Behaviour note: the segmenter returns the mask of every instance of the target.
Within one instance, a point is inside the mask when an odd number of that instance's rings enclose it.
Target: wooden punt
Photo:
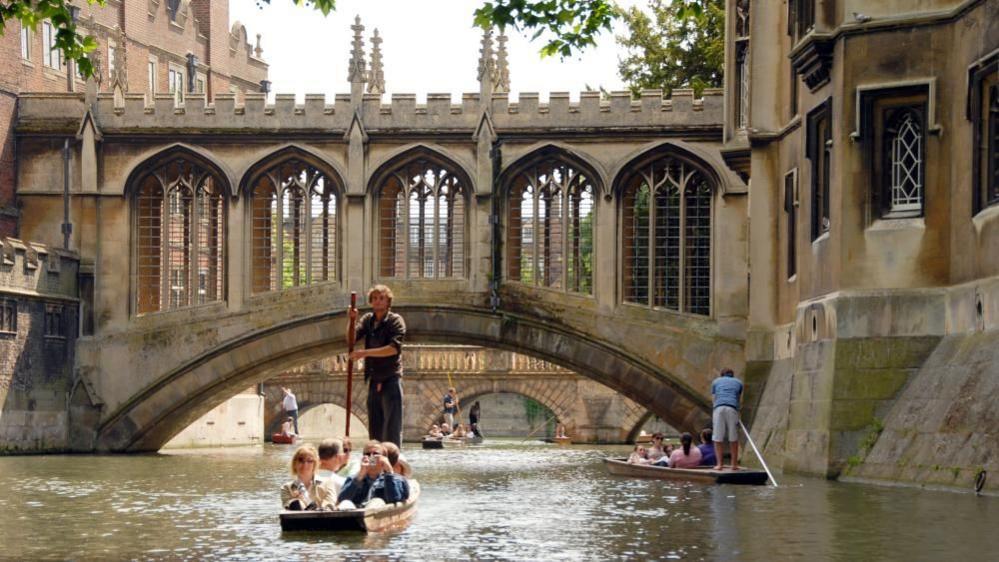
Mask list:
[[[448,438],[440,439],[427,438],[422,440],[422,449],[438,449],[462,447],[466,444],[464,440],[460,439],[452,439]]]
[[[280,514],[281,531],[311,531],[334,532],[343,531],[380,532],[399,528],[407,524],[415,512],[421,489],[417,481],[409,480],[410,496],[406,502],[391,504],[376,508],[329,511],[291,511],[283,510]]]
[[[274,433],[271,437],[271,442],[277,444],[293,444],[297,442],[297,436],[293,435],[284,435],[280,433]]]
[[[606,467],[611,474],[623,476],[678,480],[685,480],[712,483],[727,484],[764,485],[768,480],[767,472],[741,468],[737,471],[729,470],[715,470],[709,467],[688,469],[684,468],[670,468],[647,465],[629,464],[622,458],[604,458]]]
[[[559,445],[571,445],[572,443],[571,438],[569,437],[555,437],[554,439],[553,437],[553,442]]]

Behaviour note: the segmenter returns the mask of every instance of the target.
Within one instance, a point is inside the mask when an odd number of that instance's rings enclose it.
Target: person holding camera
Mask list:
[[[315,472],[319,462],[319,456],[317,450],[309,444],[296,450],[291,462],[291,473],[295,478],[281,487],[281,502],[284,509],[296,511],[323,509],[333,509],[335,497],[327,487],[323,486],[321,481],[316,478]]]
[[[369,505],[371,500],[377,498],[386,503],[405,501],[409,496],[408,484],[402,476],[396,475],[381,443],[377,441],[369,441],[364,447],[360,470],[356,476],[346,481],[337,498],[339,509],[363,508]]]

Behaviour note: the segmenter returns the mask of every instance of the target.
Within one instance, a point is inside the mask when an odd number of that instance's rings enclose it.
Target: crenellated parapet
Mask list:
[[[179,105],[171,94],[157,94],[151,100],[144,94],[126,94],[121,104],[110,94],[99,94],[93,109],[103,133],[127,132],[141,130],[146,134],[183,130],[191,132],[234,132],[257,133],[299,131],[342,133],[348,129],[355,109],[348,94],[337,94],[331,100],[321,94],[308,94],[300,104],[292,94],[277,94],[270,104],[263,94],[246,94],[244,103],[238,103],[234,95],[219,93],[210,104],[204,95],[191,94]],[[677,89],[666,99],[660,90],[644,90],[637,99],[628,91],[614,92],[604,99],[599,92],[583,92],[573,101],[568,92],[553,92],[545,103],[537,93],[522,93],[516,98],[507,93],[493,93],[487,103],[497,132],[537,129],[559,130],[632,128],[658,131],[672,129],[721,127],[723,115],[722,90],[707,89],[701,98],[695,98],[692,90]],[[418,131],[474,131],[484,108],[479,93],[464,93],[459,103],[452,102],[451,94],[430,93],[424,103],[418,103],[416,94],[392,94],[386,104],[383,95],[365,93],[360,103],[360,111],[368,133],[395,132],[403,129]],[[60,123],[77,122],[84,111],[83,95],[33,94],[21,98],[19,124],[23,130],[54,128]]]
[[[77,295],[77,276],[80,257],[76,253],[38,243],[31,243],[13,238],[1,238],[0,243],[0,292],[42,297],[69,298],[75,299]]]

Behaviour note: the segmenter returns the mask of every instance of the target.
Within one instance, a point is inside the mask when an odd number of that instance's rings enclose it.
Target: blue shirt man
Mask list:
[[[718,470],[722,468],[723,457],[722,444],[727,441],[731,450],[731,468],[738,471],[739,432],[739,410],[743,388],[743,384],[738,380],[734,378],[734,372],[727,368],[721,371],[720,376],[713,381],[711,388],[713,399],[713,433],[712,438],[715,451],[715,458],[714,469]]]

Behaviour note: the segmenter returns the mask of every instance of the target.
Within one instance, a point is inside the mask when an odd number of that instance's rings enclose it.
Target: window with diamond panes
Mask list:
[[[135,252],[134,256],[136,288],[135,309],[138,314],[186,307],[220,301],[224,298],[226,200],[223,185],[217,174],[193,159],[180,156],[168,160],[140,177],[133,201]]]
[[[711,240],[713,184],[700,169],[685,160],[671,156],[663,156],[642,166],[626,180],[622,200],[622,255],[624,298],[626,302],[702,315],[711,315]]]
[[[594,185],[590,177],[577,166],[558,158],[548,158],[524,168],[511,179],[508,203],[507,238],[508,279],[526,284],[587,294],[592,293]]]
[[[884,157],[888,173],[885,198],[888,204],[886,211],[890,213],[909,213],[918,214],[922,212],[924,173],[924,130],[921,115],[913,108],[901,108],[886,112]]]
[[[378,204],[379,238],[379,266],[382,277],[420,279],[461,278],[465,276],[466,246],[466,205],[467,189],[452,165],[430,159],[421,159],[408,162],[386,174],[379,189]]]
[[[338,219],[339,183],[333,175],[302,159],[290,158],[263,170],[252,184],[250,189],[252,284],[253,292],[260,293],[338,280]]]

